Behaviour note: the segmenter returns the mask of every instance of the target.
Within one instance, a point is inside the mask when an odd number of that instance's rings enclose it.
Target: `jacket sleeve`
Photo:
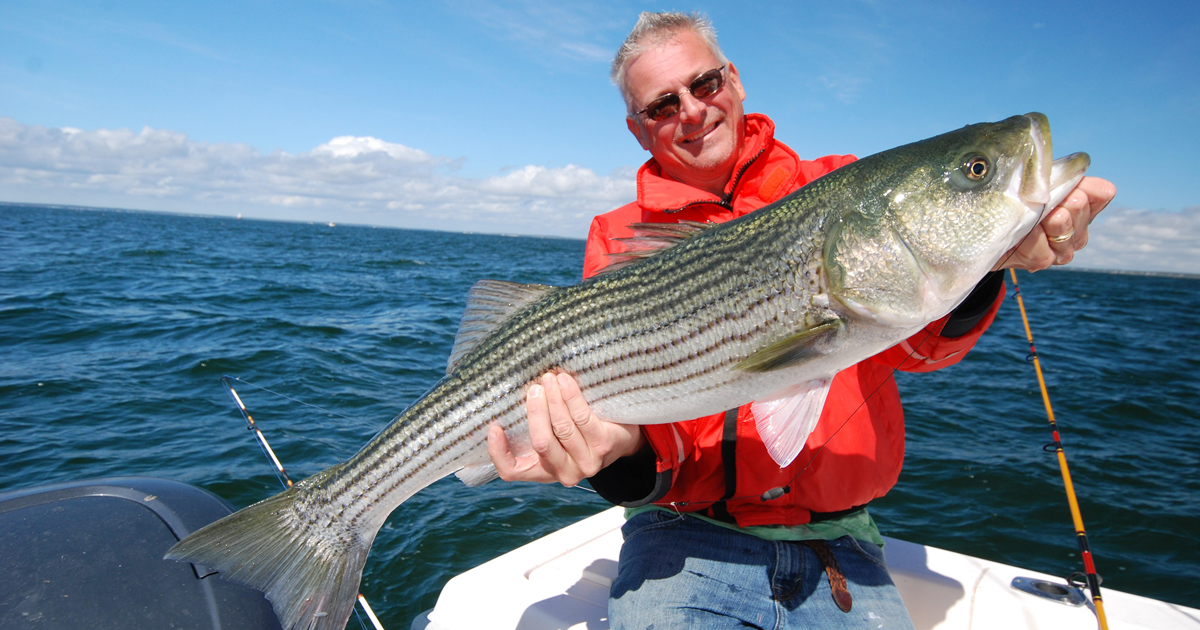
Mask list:
[[[607,222],[605,217],[598,216],[593,218],[586,241],[583,270],[583,279],[587,279],[596,275],[609,264],[608,254],[612,253],[610,237],[606,229]]]
[[[591,485],[601,496],[612,503],[626,507],[636,507],[658,501],[666,495],[673,485],[683,465],[692,455],[698,440],[695,432],[715,421],[720,428],[724,413],[688,421],[664,424],[644,425],[640,428],[648,443],[638,454],[619,459],[590,479]]]
[[[648,445],[636,454],[618,459],[589,479],[590,486],[603,498],[611,503],[625,507],[639,507],[661,499],[671,488],[673,472],[670,468],[664,471],[658,471],[659,459],[653,445]]]
[[[960,305],[948,315],[925,326],[922,330],[896,345],[874,356],[873,360],[897,369],[910,372],[927,372],[947,367],[961,361],[991,324],[1005,296],[1003,271],[988,273]]]

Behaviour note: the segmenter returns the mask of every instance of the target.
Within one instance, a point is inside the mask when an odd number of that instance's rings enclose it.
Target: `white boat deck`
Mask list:
[[[622,541],[620,528],[624,521],[621,508],[613,508],[527,544],[453,578],[444,587],[435,608],[413,621],[412,630],[463,630],[481,628],[533,630],[552,629],[607,630],[607,599]],[[885,548],[888,565],[918,630],[1096,629],[1098,623],[1090,599],[1060,578],[939,549],[888,538]],[[1106,589],[1102,591],[1110,630],[1200,630],[1200,610]],[[1018,591],[1011,585],[1017,577],[1049,583],[1041,588],[1084,600],[1083,604],[1073,605]]]

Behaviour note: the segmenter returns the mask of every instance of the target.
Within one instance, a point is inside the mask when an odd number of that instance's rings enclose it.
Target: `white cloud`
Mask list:
[[[158,130],[43,128],[0,117],[0,201],[74,204],[219,214],[241,213],[262,218],[353,222],[434,229],[584,236],[591,216],[630,201],[636,192],[631,168],[603,176],[573,164],[555,169],[533,164],[498,176],[481,179],[456,176],[453,161],[415,148],[371,137],[340,136],[305,153],[263,153],[244,144],[196,142],[179,132]]]
[[[423,151],[371,137],[340,136],[314,149],[313,154],[325,154],[342,158],[352,158],[371,153],[382,152],[393,158],[412,163],[428,163],[436,159]]]
[[[1200,207],[1194,207],[1175,212],[1110,207],[1103,211],[1089,229],[1089,240],[1086,248],[1080,251],[1072,264],[1088,268],[1200,274]]]
[[[632,200],[636,191],[632,168],[604,175],[573,165],[555,168],[532,164],[484,179],[456,176],[453,161],[415,148],[370,137],[339,136],[305,153],[264,153],[244,144],[196,142],[182,133],[165,130],[43,128],[0,117],[0,201],[68,204],[248,216],[274,219],[348,222],[459,231],[478,231],[584,237],[590,218]],[[1173,212],[1110,207],[1090,226],[1088,246],[1077,255],[1074,266],[1103,269],[1200,273],[1200,207]]]
[[[578,2],[566,3],[541,0],[528,0],[516,3],[498,3],[475,0],[455,0],[448,5],[454,7],[464,18],[478,22],[486,28],[498,39],[517,43],[534,54],[533,59],[543,64],[554,65],[560,64],[563,58],[590,63],[609,64],[616,49],[636,20],[636,13],[613,9],[610,3],[598,2]]]

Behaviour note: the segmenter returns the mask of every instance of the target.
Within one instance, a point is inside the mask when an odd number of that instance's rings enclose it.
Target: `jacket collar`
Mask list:
[[[731,209],[733,199],[747,172],[757,159],[774,145],[774,123],[764,114],[752,113],[745,116],[745,143],[730,181],[726,185],[724,195],[720,197],[669,178],[663,174],[659,163],[652,158],[642,165],[637,174],[637,202],[642,211],[674,213],[698,204],[714,204]]]

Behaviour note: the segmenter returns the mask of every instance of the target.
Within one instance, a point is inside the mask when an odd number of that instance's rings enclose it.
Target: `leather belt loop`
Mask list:
[[[852,606],[852,597],[848,589],[847,582],[841,571],[836,558],[825,540],[807,540],[803,543],[813,550],[824,566],[831,588],[832,596],[838,608],[845,613],[850,613]]]

